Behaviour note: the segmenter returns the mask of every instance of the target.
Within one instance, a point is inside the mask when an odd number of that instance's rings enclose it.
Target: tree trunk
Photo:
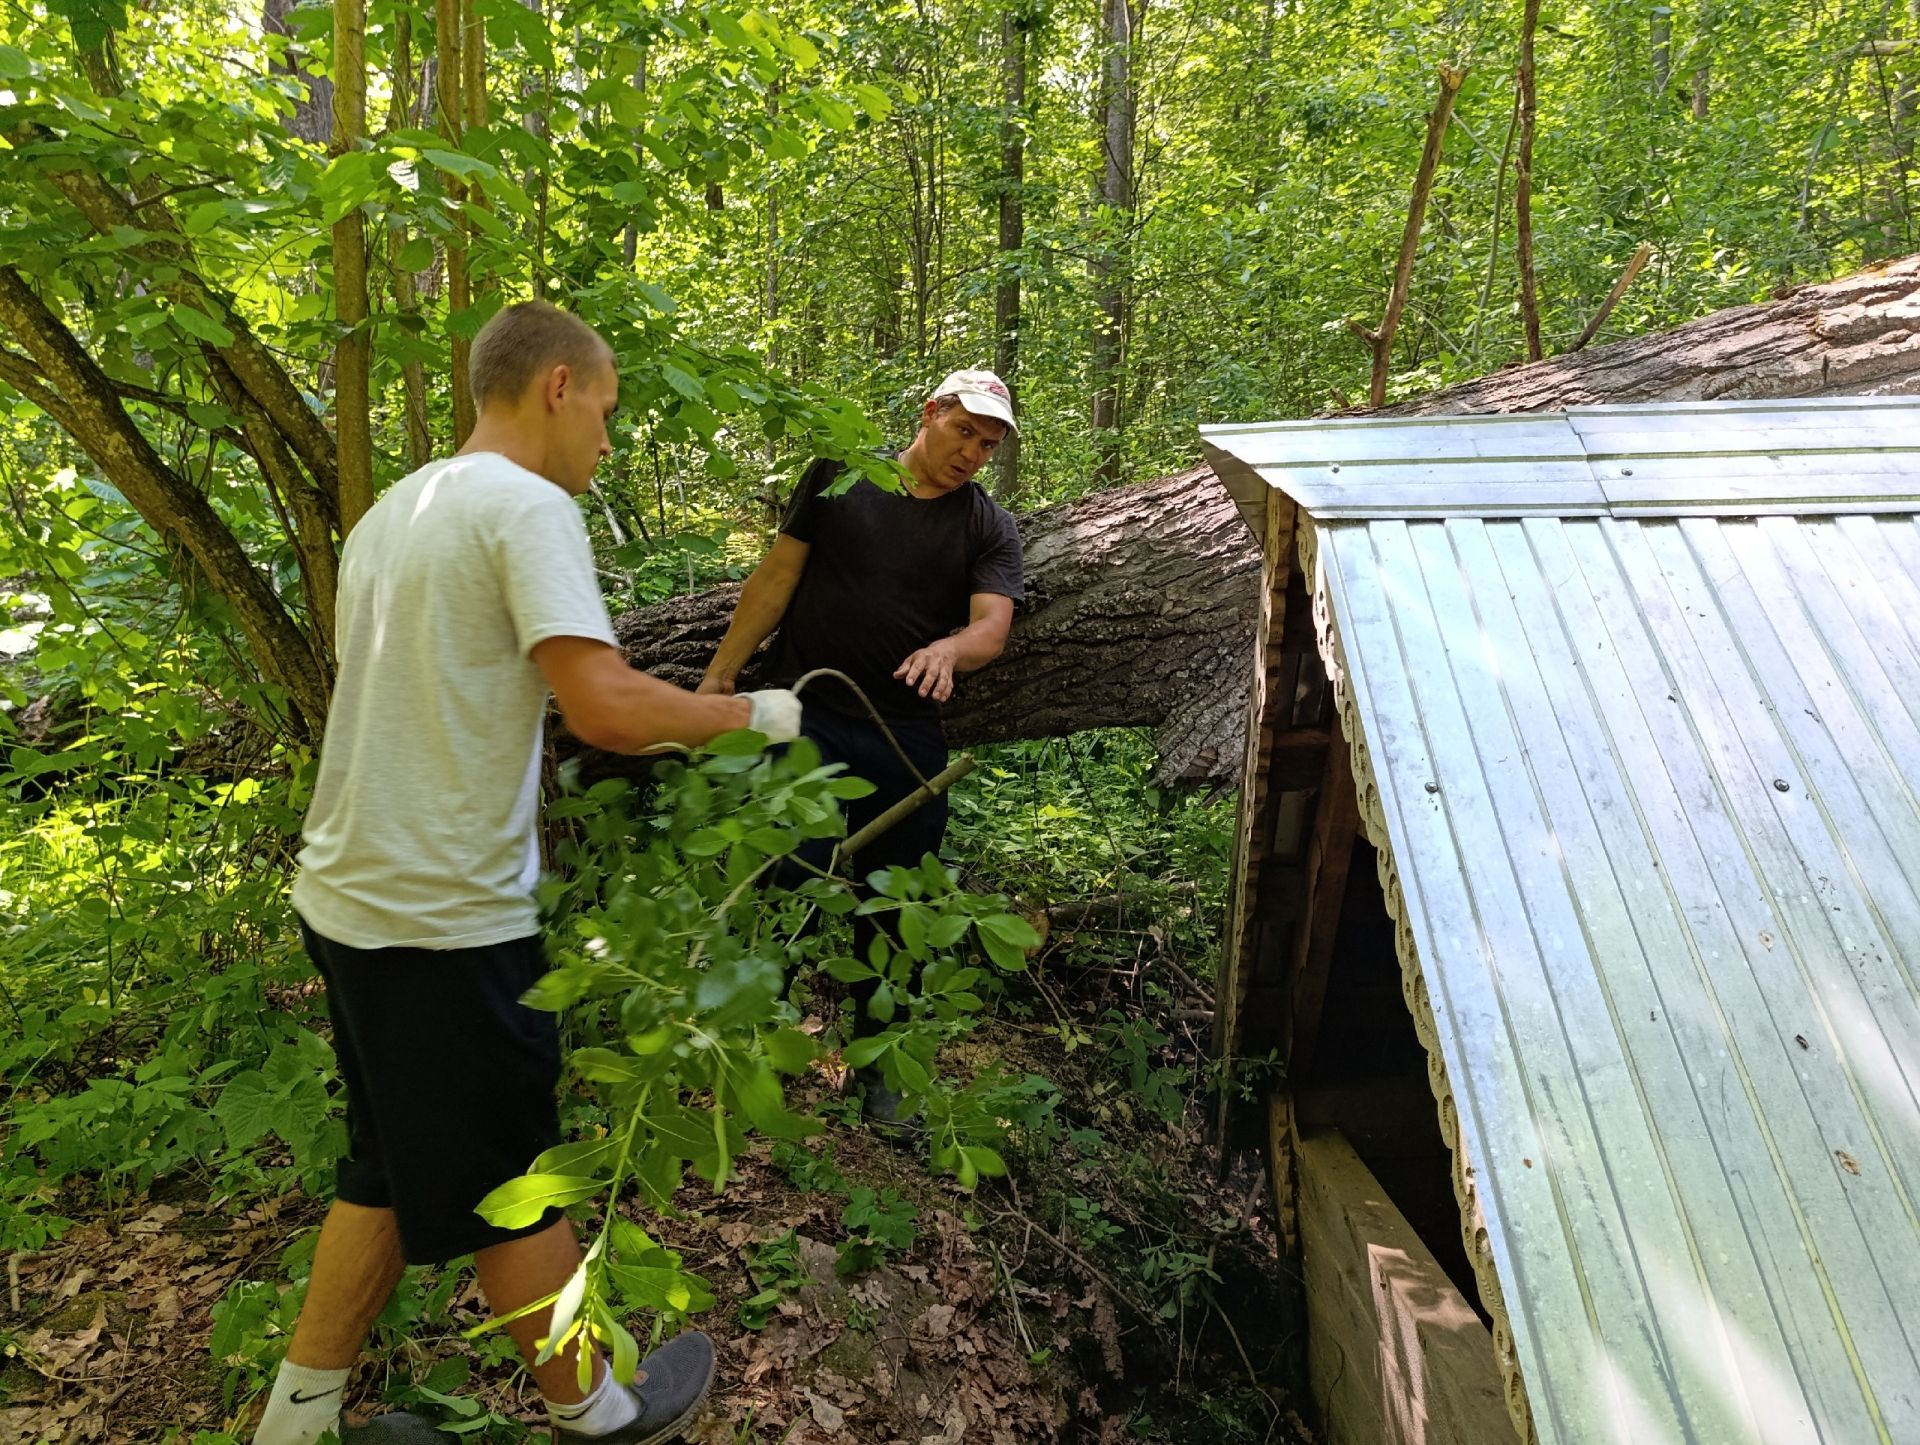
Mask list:
[[[1535,42],[1541,0],[1525,0],[1518,77],[1519,113],[1520,121],[1515,170],[1516,256],[1520,288],[1520,302],[1529,362],[1541,360],[1543,353],[1532,242],[1532,168],[1536,107]]]
[[[1239,760],[1217,748],[1243,726],[1258,569],[1257,549],[1233,505],[1205,468],[1111,490],[1021,518],[1029,593],[1006,653],[994,665],[966,679],[946,714],[948,736],[956,747],[1021,737],[1055,736],[1102,725],[1155,727],[1166,779],[1203,780],[1229,777]],[[731,615],[738,588],[728,587],[627,613],[615,629],[634,663],[682,685],[695,685]]]
[[[467,223],[463,208],[468,190],[457,176],[445,176],[444,185],[456,208],[453,229],[445,244],[445,255],[450,335],[451,393],[455,450],[464,443],[474,427],[475,411],[469,372],[470,336],[463,334],[455,320],[473,304],[468,274]],[[450,149],[458,150],[465,131],[465,113],[462,101],[462,0],[435,0],[437,66],[435,76],[439,128]]]
[[[292,76],[306,87],[306,92],[296,103],[294,117],[288,126],[291,133],[317,146],[327,145],[330,137],[333,108],[333,81],[324,76],[307,75],[301,67],[302,56],[290,43],[282,58],[270,61],[270,74]],[[285,16],[294,8],[295,0],[265,0],[260,28],[267,34],[290,36]]]
[[[24,392],[66,430],[155,532],[184,550],[228,604],[266,678],[285,689],[296,711],[295,728],[318,736],[326,716],[328,685],[327,669],[263,575],[204,495],[165,463],[128,415],[107,375],[16,271],[0,266],[0,325],[19,342],[47,385]]]
[[[335,386],[334,399],[339,518],[343,537],[372,504],[370,405],[371,344],[368,329],[367,247],[364,221],[357,207],[335,221],[332,237],[336,318],[343,331],[335,349]],[[338,156],[358,149],[366,136],[366,74],[364,48],[365,0],[335,0],[333,57],[335,73],[332,155]]]
[[[1650,45],[1653,79],[1652,91],[1657,96],[1663,96],[1668,89],[1671,73],[1671,5],[1657,2],[1652,8],[1650,23]]]
[[[403,408],[410,468],[424,467],[432,455],[424,365],[416,358],[402,364]],[[397,13],[392,65],[389,129],[400,130],[416,124],[414,114],[411,10],[404,7]],[[405,219],[395,212],[388,219],[389,270],[395,307],[403,316],[418,314],[418,292],[415,273],[402,264],[401,257],[408,244],[409,234]]]
[[[1099,459],[1095,479],[1104,484],[1116,479],[1120,464],[1121,395],[1124,358],[1126,272],[1133,208],[1133,146],[1135,113],[1132,72],[1135,18],[1127,0],[1103,0],[1103,84],[1102,88],[1103,168],[1099,195],[1109,233],[1100,239],[1092,266],[1094,297],[1099,314],[1090,346],[1091,423],[1095,431]]]
[[[1205,468],[1114,488],[1021,519],[1031,592],[1002,659],[966,680],[947,717],[955,746],[1111,726],[1151,726],[1158,732],[1162,781],[1231,783],[1242,759],[1258,576],[1255,544],[1230,500]],[[1675,328],[1509,370],[1385,409],[1381,415],[1526,411],[1605,403],[1920,392],[1920,255]],[[727,588],[626,613],[615,627],[632,661],[686,686],[697,680],[730,617],[737,589]],[[601,754],[596,769],[616,770],[621,764]]]
[[[998,201],[998,231],[999,271],[995,294],[996,372],[1010,388],[1018,386],[1019,334],[1021,318],[1021,281],[1018,258],[1024,244],[1025,128],[1028,27],[1011,7],[1002,16],[1003,105],[1001,119],[1001,166]],[[1010,432],[997,451],[995,493],[1002,502],[1010,502],[1017,490],[1019,465],[1019,436]]]

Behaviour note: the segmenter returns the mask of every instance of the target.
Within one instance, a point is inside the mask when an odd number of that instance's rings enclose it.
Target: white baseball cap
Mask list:
[[[1013,433],[1019,432],[1014,417],[1010,389],[993,371],[981,369],[955,370],[942,381],[933,394],[935,398],[955,396],[968,413],[1004,421]]]

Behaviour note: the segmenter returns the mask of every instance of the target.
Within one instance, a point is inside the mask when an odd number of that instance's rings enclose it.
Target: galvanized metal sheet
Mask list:
[[[1920,524],[1904,515],[1745,520],[1533,517],[1322,524],[1319,560],[1406,905],[1535,1420],[1544,1442],[1920,1442]]]
[[[1264,503],[1261,486],[1281,488],[1320,520],[1523,515],[1793,515],[1920,511],[1920,398],[1890,397],[1757,402],[1603,406],[1532,415],[1353,419],[1201,428],[1207,454],[1250,518]]]

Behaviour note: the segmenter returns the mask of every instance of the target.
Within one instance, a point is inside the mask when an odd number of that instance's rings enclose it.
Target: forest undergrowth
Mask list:
[[[867,1133],[839,1089],[846,1061],[836,1042],[840,986],[828,969],[802,964],[778,1032],[809,1041],[785,1085],[782,1117],[752,1113],[715,1190],[698,1158],[663,1210],[640,1202],[650,1185],[625,1188],[612,1232],[626,1272],[607,1287],[641,1338],[689,1319],[721,1342],[721,1382],[699,1438],[713,1442],[1308,1439],[1279,1383],[1278,1269],[1257,1160],[1222,1169],[1204,1129],[1219,1088],[1253,1089],[1254,1072],[1223,1078],[1207,1057],[1209,994],[1223,898],[1230,801],[1155,789],[1145,737],[1112,733],[992,747],[955,798],[948,854],[961,912],[975,925],[944,985],[979,1008],[903,994],[898,1055],[928,1057],[928,1113],[960,1146],[937,1171],[942,1135],[904,1151]],[[230,782],[135,768],[37,784],[17,752],[10,781],[22,823],[0,845],[8,1095],[0,1137],[0,1242],[9,1264],[0,1324],[0,1442],[242,1441],[297,1311],[342,1125],[325,1016],[283,902],[300,784],[275,774]],[[541,1416],[528,1382],[459,1264],[409,1271],[353,1380],[355,1411],[408,1407],[473,1441],[518,1441]],[[620,1093],[570,1075],[565,1110],[568,1138],[589,1141],[618,1125]],[[573,1207],[590,1230],[601,1206],[591,1197]],[[786,1117],[824,1121],[818,1134],[780,1126]]]

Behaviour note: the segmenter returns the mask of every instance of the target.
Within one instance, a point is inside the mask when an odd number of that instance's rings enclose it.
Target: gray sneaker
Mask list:
[[[410,1412],[401,1411],[375,1416],[362,1425],[354,1426],[345,1424],[344,1417],[337,1433],[343,1445],[448,1445],[457,1438],[440,1431],[431,1421]]]
[[[715,1377],[715,1353],[712,1341],[704,1332],[690,1331],[680,1334],[643,1359],[633,1382],[623,1386],[635,1401],[639,1413],[631,1423],[605,1435],[589,1437],[556,1425],[553,1445],[661,1445],[680,1438],[698,1416]]]
[[[854,1070],[854,1079],[862,1091],[860,1111],[862,1120],[874,1134],[894,1145],[909,1144],[924,1132],[924,1126],[908,1108],[904,1096],[886,1085],[883,1074],[877,1067],[870,1065]]]

